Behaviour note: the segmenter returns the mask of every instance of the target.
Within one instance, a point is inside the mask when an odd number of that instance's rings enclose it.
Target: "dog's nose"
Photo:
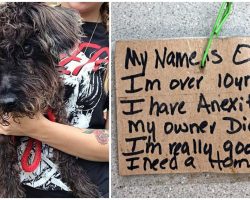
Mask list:
[[[16,103],[17,98],[15,94],[8,94],[6,95],[0,95],[0,105],[2,106],[11,107],[15,105]]]
[[[13,76],[9,75],[2,75],[0,78],[0,91],[3,90],[7,90],[11,88],[11,84],[9,83],[11,83],[11,79],[13,79]]]

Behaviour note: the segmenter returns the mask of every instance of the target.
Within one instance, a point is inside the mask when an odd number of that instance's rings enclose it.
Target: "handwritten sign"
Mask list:
[[[168,40],[120,41],[116,43],[115,63],[116,83],[116,94],[117,114],[119,171],[120,175],[171,173],[215,172],[228,173],[250,173],[250,37],[231,38],[215,39],[208,55],[205,69],[200,70],[200,62],[208,39],[174,39]]]

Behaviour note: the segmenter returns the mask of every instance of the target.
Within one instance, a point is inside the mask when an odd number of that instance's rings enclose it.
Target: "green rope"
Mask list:
[[[218,37],[219,34],[223,25],[230,14],[232,10],[232,3],[227,2],[223,2],[221,7],[220,8],[217,18],[211,33],[208,41],[207,46],[202,59],[201,64],[201,68],[204,68],[205,66],[207,56],[212,43],[212,41],[215,35]]]

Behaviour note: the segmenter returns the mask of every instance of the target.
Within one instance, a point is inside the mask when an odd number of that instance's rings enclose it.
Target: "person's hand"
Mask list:
[[[32,118],[27,117],[19,118],[15,122],[11,116],[8,120],[9,124],[8,126],[0,125],[0,134],[6,135],[11,136],[9,135],[18,136],[31,136],[31,135],[36,133],[36,131],[39,127],[41,123],[44,123],[47,119],[46,119],[41,113],[37,114]]]

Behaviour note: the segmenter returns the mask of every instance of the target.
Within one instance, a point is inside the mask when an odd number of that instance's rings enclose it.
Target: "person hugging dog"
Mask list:
[[[108,84],[109,42],[108,29],[108,3],[64,3],[59,6],[52,7],[44,3],[32,3],[12,2],[0,4],[0,139],[0,197],[105,197],[109,197],[109,140],[108,125],[109,121],[108,114],[109,105]]]

